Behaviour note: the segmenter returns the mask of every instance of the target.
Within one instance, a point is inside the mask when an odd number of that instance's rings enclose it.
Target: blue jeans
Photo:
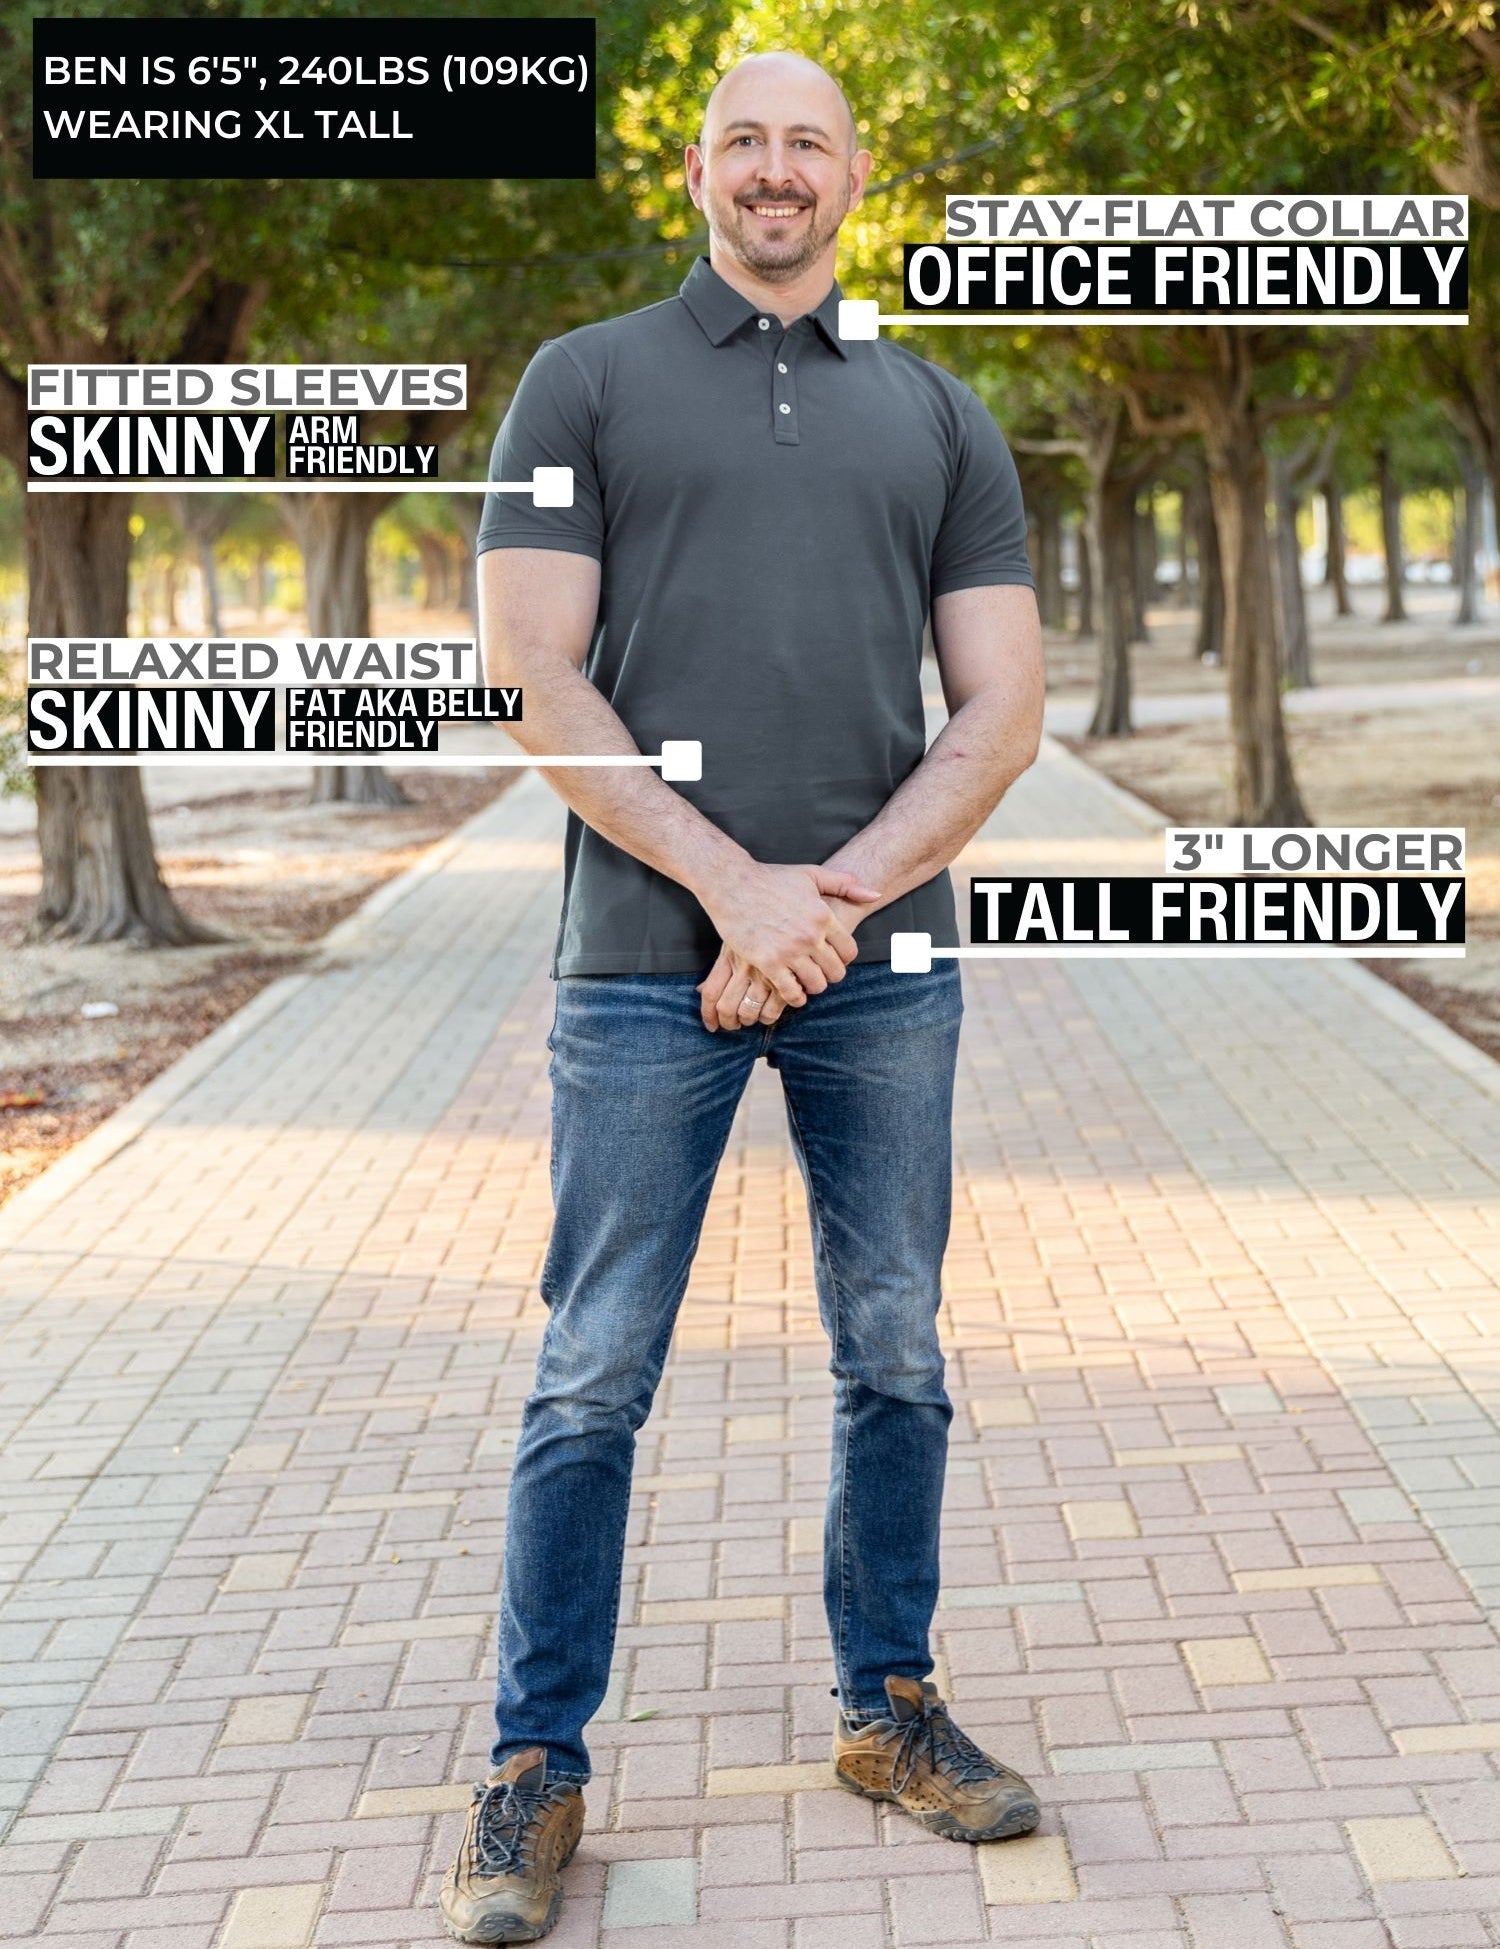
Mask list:
[[[856,962],[841,981],[771,1026],[711,1034],[701,1024],[695,975],[572,976],[559,980],[552,1048],[554,1224],[541,1285],[550,1313],[519,1437],[510,1492],[500,1628],[495,1765],[529,1745],[545,1746],[554,1777],[588,1778],[583,1729],[605,1695],[617,1619],[635,1437],[652,1405],[718,1165],[753,1064],[762,1055],[781,1076],[792,1142],[808,1192],[821,1318],[831,1345],[836,1400],[824,1550],[824,1594],[842,1706],[854,1713],[884,1713],[886,1675],[922,1678],[932,1669],[927,1635],[939,1588],[939,1525],[950,1414],[936,1325],[942,1260],[950,1223],[952,1086],[962,1005],[958,964],[949,959],[924,976]]]

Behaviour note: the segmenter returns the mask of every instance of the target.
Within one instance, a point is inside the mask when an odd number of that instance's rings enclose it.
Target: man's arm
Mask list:
[[[930,879],[950,864],[1037,755],[1045,690],[1041,635],[1035,594],[1023,585],[992,585],[952,591],[933,603],[933,635],[950,720],[916,768],[872,821],[824,862],[828,867],[851,873],[882,891],[873,902],[853,908],[833,902],[851,925]],[[756,979],[757,969],[727,945],[700,991],[706,1025],[736,1028],[754,1020],[771,1021],[781,1012],[774,984]],[[753,1015],[742,1011],[758,994],[765,1002]]]
[[[934,641],[949,720],[920,763],[872,821],[825,862],[882,888],[874,912],[948,867],[993,811],[1011,785],[1036,759],[1041,734],[1045,684],[1040,623],[1034,591],[1022,585],[994,585],[955,591],[935,599],[932,616]]]
[[[722,940],[762,969],[782,1003],[797,1006],[841,976],[856,950],[845,919],[826,904],[832,896],[856,902],[879,897],[850,870],[817,865],[763,865],[646,767],[543,768],[548,781],[580,817],[607,840],[686,887],[703,905]],[[621,719],[581,672],[599,609],[600,568],[593,556],[557,550],[506,547],[485,551],[479,562],[486,683],[523,687],[525,720],[511,731],[526,750],[558,753],[636,755],[638,749]]]

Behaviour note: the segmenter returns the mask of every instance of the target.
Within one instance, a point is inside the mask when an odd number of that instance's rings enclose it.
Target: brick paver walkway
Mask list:
[[[1337,964],[969,963],[948,1327],[956,1416],[937,1642],[964,1724],[1042,1780],[1049,1812],[1038,1838],[971,1851],[828,1789],[829,1673],[817,1583],[829,1389],[810,1285],[805,1219],[772,1079],[758,1079],[736,1130],[658,1407],[642,1438],[619,1655],[558,1949],[849,1949],[1001,1941],[1021,1949],[1437,1949],[1500,1943],[1500,1643],[1482,1605],[1500,1598],[1500,1095],[1495,1070],[1372,979]],[[490,1735],[490,1647],[507,1461],[542,1316],[535,1285],[547,1224],[545,1038],[561,817],[531,777],[330,941],[318,970],[270,992],[4,1213],[1,1797],[13,1816],[0,1855],[0,1931],[69,1949],[274,1949],[436,1941],[432,1894]],[[1154,869],[1160,842],[1132,805],[1052,748],[973,851],[974,863],[1045,871]]]

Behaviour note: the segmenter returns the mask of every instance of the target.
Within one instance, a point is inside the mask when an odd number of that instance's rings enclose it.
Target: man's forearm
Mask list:
[[[836,851],[826,864],[858,875],[882,891],[877,907],[884,907],[945,869],[984,823],[1015,779],[1033,763],[1038,747],[1038,719],[1034,712],[1018,712],[1013,697],[985,692],[970,699],[952,717],[920,763],[871,822]]]
[[[486,682],[522,686],[525,718],[511,733],[529,753],[639,756],[639,748],[616,711],[580,670],[597,615],[599,576],[597,565],[585,558],[522,549],[481,556],[480,577],[484,602]],[[751,864],[748,854],[657,775],[653,768],[631,767],[543,768],[545,778],[579,817],[613,844],[700,896],[703,889],[725,883]]]
[[[607,840],[695,893],[744,868],[750,856],[647,766],[542,768],[542,774],[577,815]],[[621,719],[592,683],[561,657],[542,674],[533,674],[525,684],[525,719],[510,732],[528,752],[630,755],[639,749]]]

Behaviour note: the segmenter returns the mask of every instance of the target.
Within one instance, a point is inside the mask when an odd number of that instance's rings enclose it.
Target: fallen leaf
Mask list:
[[[0,1109],[16,1109],[41,1105],[47,1100],[45,1092],[39,1089],[0,1092]]]

